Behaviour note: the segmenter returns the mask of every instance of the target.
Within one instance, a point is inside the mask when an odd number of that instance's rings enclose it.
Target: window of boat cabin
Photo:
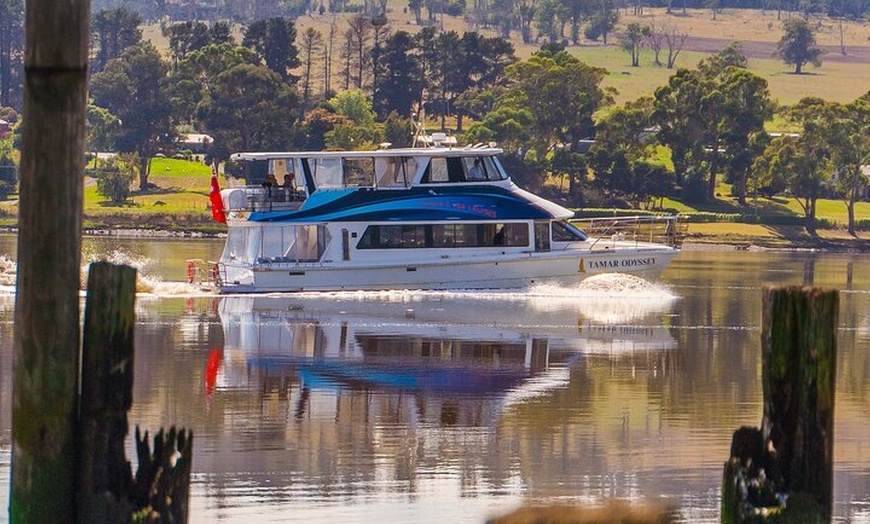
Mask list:
[[[337,189],[343,187],[343,177],[342,179],[343,168],[342,163],[340,158],[309,158],[308,161],[315,183],[316,189]]]
[[[322,225],[285,225],[279,226],[272,225],[261,227],[250,227],[230,228],[222,259],[243,263],[281,263],[318,261],[323,254],[330,239],[327,229]]]
[[[492,155],[482,157],[461,157],[465,174],[465,179],[470,181],[491,180],[502,180],[508,178]]]
[[[403,188],[408,187],[413,176],[416,170],[416,161],[414,158],[392,157],[376,157],[374,160],[377,183],[377,187],[382,188]]]
[[[462,159],[457,157],[450,157],[446,158],[440,157],[431,158],[421,181],[423,183],[450,183],[461,182],[465,180],[465,174]]]
[[[369,157],[357,158],[359,157],[344,158],[344,187],[374,187],[375,177],[375,165],[374,158]]]
[[[560,221],[552,223],[552,240],[556,242],[566,242],[587,240],[588,236],[583,231],[566,221]]]
[[[529,247],[529,226],[525,223],[480,223],[474,224],[391,225],[373,225],[368,227],[357,244],[357,249],[449,248],[474,247]]]

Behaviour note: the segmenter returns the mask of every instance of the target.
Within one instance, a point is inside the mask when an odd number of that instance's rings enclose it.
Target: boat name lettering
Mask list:
[[[656,264],[656,257],[647,257],[645,258],[633,258],[629,259],[607,260],[598,261],[594,260],[587,261],[586,264],[588,269],[608,269],[631,268],[646,266],[652,266]]]
[[[465,211],[479,215],[485,216],[491,218],[496,218],[497,214],[495,210],[480,205],[468,204],[461,202],[430,201],[422,204],[423,207],[447,207],[458,210]]]

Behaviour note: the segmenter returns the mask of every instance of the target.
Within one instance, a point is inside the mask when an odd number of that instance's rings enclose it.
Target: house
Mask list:
[[[186,149],[195,154],[199,154],[206,153],[210,148],[214,140],[212,137],[206,134],[194,133],[190,133],[186,134],[182,134],[179,138],[178,145],[181,149]]]

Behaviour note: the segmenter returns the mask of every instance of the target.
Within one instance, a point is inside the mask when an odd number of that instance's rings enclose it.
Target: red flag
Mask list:
[[[217,164],[213,162],[212,169],[211,189],[209,196],[214,220],[222,223],[226,223],[226,218],[225,214],[217,176]]]

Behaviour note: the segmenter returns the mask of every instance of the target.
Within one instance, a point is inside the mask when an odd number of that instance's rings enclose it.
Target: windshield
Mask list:
[[[587,239],[588,237],[583,231],[566,221],[559,221],[552,224],[552,237],[553,241],[559,242],[582,241]]]

